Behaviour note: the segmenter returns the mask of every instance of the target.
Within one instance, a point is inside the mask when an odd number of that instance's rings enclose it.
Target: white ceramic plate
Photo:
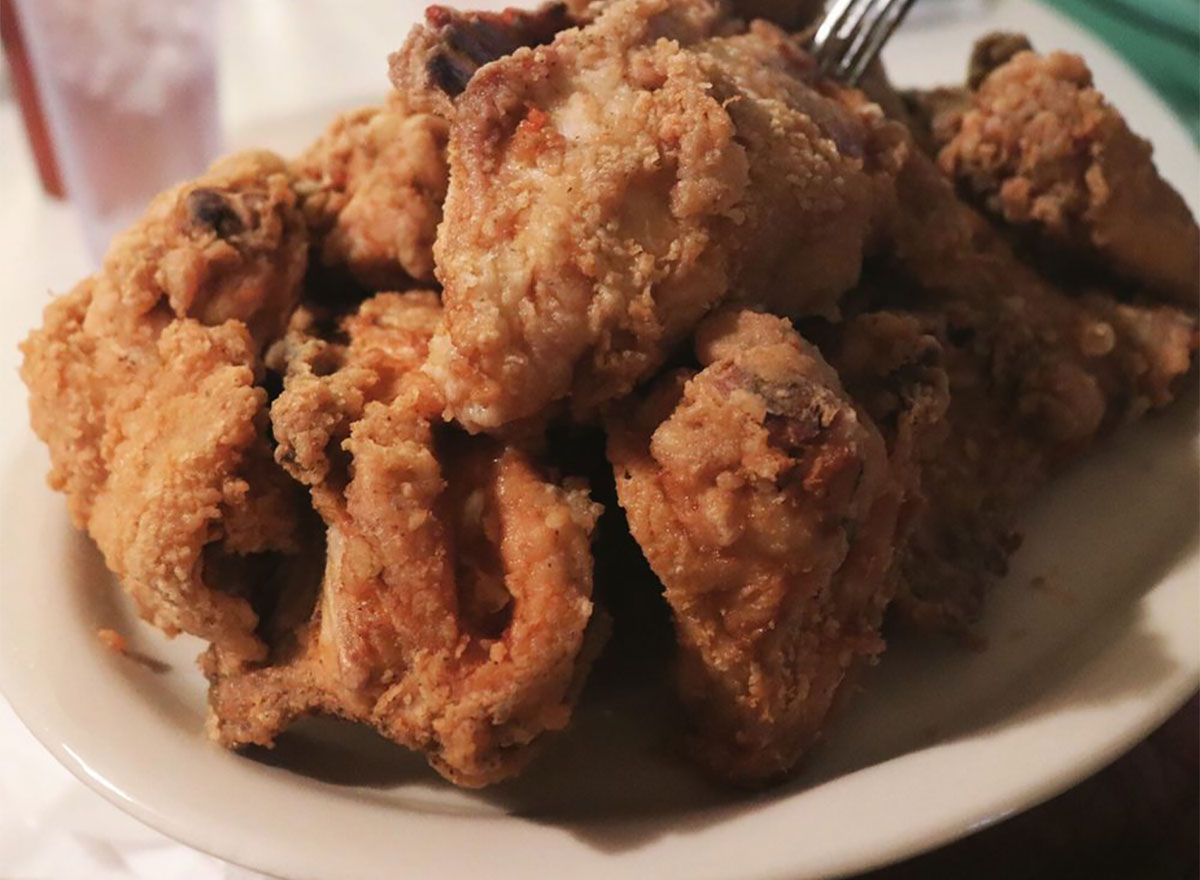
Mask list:
[[[299,729],[266,762],[228,754],[203,739],[204,682],[192,663],[202,645],[185,637],[170,642],[135,619],[88,540],[70,529],[62,500],[44,487],[47,456],[24,424],[24,391],[15,378],[15,344],[37,321],[47,287],[63,288],[86,264],[60,210],[43,204],[26,182],[0,180],[9,199],[0,216],[0,240],[16,250],[5,258],[0,361],[0,498],[0,685],[29,728],[73,773],[124,810],[186,843],[246,866],[294,878],[613,876],[716,878],[818,877],[859,870],[936,846],[1045,799],[1108,762],[1165,718],[1196,688],[1200,666],[1200,601],[1197,594],[1197,428],[1192,404],[1126,432],[1058,483],[1026,517],[1026,544],[993,597],[984,628],[991,647],[979,653],[898,639],[808,770],[785,788],[755,797],[734,797],[706,788],[668,749],[654,698],[641,690],[587,701],[571,734],[557,742],[524,779],[481,793],[459,792],[441,783],[418,759],[359,730],[317,721]],[[1157,143],[1160,168],[1191,199],[1196,193],[1197,155],[1188,137],[1148,89],[1109,52],[1057,16],[1023,1],[967,5],[930,0],[889,51],[893,77],[902,84],[927,84],[958,79],[972,38],[994,27],[1028,31],[1038,45],[1084,51],[1100,83],[1137,129]],[[325,114],[240,131],[239,141],[292,149],[319,128]],[[105,625],[130,635],[133,648],[166,664],[158,672],[102,649],[94,632]]]

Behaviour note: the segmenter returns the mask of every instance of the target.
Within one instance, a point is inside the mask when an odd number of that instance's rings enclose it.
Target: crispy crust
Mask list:
[[[146,619],[171,635],[182,630],[223,645],[230,664],[260,658],[265,649],[255,635],[254,582],[239,560],[294,551],[299,520],[288,481],[271,462],[266,445],[266,392],[257,386],[259,349],[281,328],[299,294],[308,243],[284,163],[268,153],[251,153],[224,159],[203,177],[158,196],[142,220],[116,240],[99,273],[47,308],[45,324],[23,343],[22,377],[30,389],[31,423],[51,450],[50,485],[67,493],[72,520],[90,533]]]
[[[743,784],[759,784],[785,775],[821,734],[835,697],[854,668],[883,650],[879,629],[895,583],[888,576],[906,491],[901,462],[893,466],[883,439],[869,417],[845,393],[833,369],[784,320],[761,314],[731,311],[716,315],[701,329],[697,342],[702,372],[668,378],[647,398],[610,422],[609,454],[630,528],[663,585],[674,614],[679,642],[679,691],[693,721],[695,754],[718,777]]]
[[[476,788],[517,774],[532,758],[543,733],[564,728],[595,650],[588,630],[592,612],[590,535],[598,512],[579,483],[554,484],[521,451],[447,432],[435,425],[439,402],[414,369],[420,363],[440,307],[430,293],[380,294],[343,322],[348,344],[332,344],[308,335],[302,318],[274,356],[288,365],[284,392],[271,408],[280,461],[312,491],[313,502],[327,525],[325,577],[313,615],[268,665],[228,676],[219,650],[209,652],[210,734],[225,746],[268,745],[295,717],[320,712],[368,723],[396,742],[424,752],[434,769],[457,784]]]

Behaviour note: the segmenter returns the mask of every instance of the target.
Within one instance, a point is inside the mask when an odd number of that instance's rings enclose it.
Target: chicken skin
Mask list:
[[[436,423],[440,402],[414,368],[421,360],[440,307],[431,293],[377,296],[343,324],[346,346],[308,337],[301,318],[276,356],[289,358],[285,390],[271,409],[280,462],[311,489],[314,504],[327,525],[325,578],[311,619],[281,642],[268,664],[228,676],[218,649],[209,653],[211,734],[224,745],[269,744],[295,717],[320,712],[367,723],[401,745],[423,751],[438,772],[461,786],[478,787],[515,775],[528,763],[542,734],[565,727],[592,653],[587,629],[592,613],[590,535],[598,513],[581,484],[558,485],[546,479],[526,454],[484,438],[468,438]]]
[[[434,254],[447,308],[424,369],[447,399],[447,413],[472,431],[495,430],[566,396],[582,418],[651,374],[711,308],[730,295],[792,314],[831,312],[839,294],[854,284],[872,228],[876,179],[891,173],[885,119],[866,103],[854,110],[817,90],[811,60],[779,29],[762,21],[730,37],[721,4],[707,0],[619,0],[583,27],[561,30],[549,44],[523,49],[479,67],[450,102],[450,185]],[[392,61],[397,90],[411,89],[412,44]]]
[[[1200,230],[1182,197],[1159,176],[1152,160],[1152,145],[1132,132],[1119,112],[1095,89],[1090,71],[1080,56],[1059,52],[1043,56],[1021,50],[980,78],[966,109],[943,119],[939,160],[943,169],[990,214],[1042,241],[1039,251],[1060,260],[1063,253],[1099,263],[1142,291],[1194,308],[1200,299]]]
[[[878,308],[896,308],[912,316],[941,346],[951,392],[945,443],[923,470],[922,485],[927,502],[900,557],[903,572],[897,607],[903,617],[924,627],[961,632],[979,617],[987,587],[1006,570],[1008,558],[1019,543],[1017,520],[1022,506],[1056,473],[1111,431],[1173,401],[1191,369],[1197,345],[1197,324],[1193,314],[1171,305],[1124,302],[1105,289],[1063,290],[1021,261],[1005,238],[976,212],[956,198],[951,184],[924,154],[914,149],[897,179],[897,208],[887,231],[886,257],[868,299]]]
[[[904,527],[901,514],[916,472],[909,427],[897,427],[892,457],[872,419],[847,396],[833,368],[781,318],[729,309],[710,318],[698,332],[699,373],[669,375],[642,401],[610,420],[609,452],[630,529],[662,583],[677,626],[679,692],[694,722],[694,752],[720,778],[744,784],[766,783],[787,773],[819,736],[835,698],[854,669],[883,650],[880,626],[895,583],[890,574],[894,549]]]
[[[445,153],[447,130],[441,118],[425,114],[406,115],[393,95],[383,107],[367,107],[338,116],[318,141],[294,163],[302,208],[321,261],[325,266],[343,266],[369,290],[391,290],[433,280],[434,268],[432,249],[448,182]]]
[[[264,657],[264,647],[255,634],[256,558],[295,550],[298,517],[291,483],[273,463],[266,437],[266,393],[260,385],[260,349],[282,330],[297,299],[306,262],[307,237],[286,163],[269,153],[247,153],[221,161],[203,177],[160,195],[137,224],[116,239],[99,272],[47,307],[45,324],[24,342],[22,376],[29,388],[32,425],[51,450],[50,485],[66,493],[71,519],[90,534],[146,619],[170,634],[185,631],[221,645],[231,665]]]

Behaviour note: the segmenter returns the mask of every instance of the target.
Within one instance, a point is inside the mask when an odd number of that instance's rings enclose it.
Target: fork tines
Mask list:
[[[856,83],[879,53],[889,37],[902,20],[915,0],[834,0],[813,37],[812,47],[822,73],[852,85]]]

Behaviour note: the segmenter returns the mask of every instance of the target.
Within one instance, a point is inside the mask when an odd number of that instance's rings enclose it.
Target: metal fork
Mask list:
[[[811,47],[822,73],[854,86],[880,52],[888,39],[904,18],[916,0],[834,0],[812,39]]]

